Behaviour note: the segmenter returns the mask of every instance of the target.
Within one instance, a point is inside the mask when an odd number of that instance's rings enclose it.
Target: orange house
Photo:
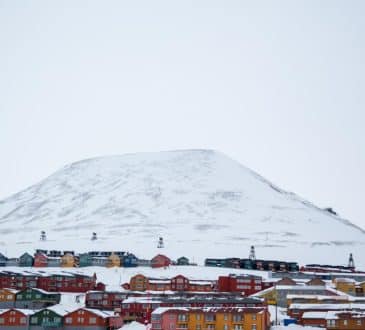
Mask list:
[[[68,253],[65,253],[61,258],[61,267],[75,267],[75,258],[72,254]]]
[[[15,301],[16,293],[20,291],[17,290],[5,288],[4,288],[2,289],[0,289],[0,308],[4,309],[7,308],[13,308],[15,305]]]
[[[149,281],[147,277],[141,274],[138,274],[130,278],[130,290],[135,291],[144,291],[148,290],[149,285]]]
[[[234,307],[226,308],[222,307],[196,308],[158,308],[152,312],[151,322],[152,324],[151,330],[172,329],[217,329],[258,330],[268,330],[270,327],[270,315],[266,307],[257,308],[241,307]]]
[[[81,308],[69,313],[64,316],[64,329],[92,328],[105,329],[117,329],[123,326],[123,322],[121,316],[117,315],[111,311],[105,311],[101,310],[84,308]]]

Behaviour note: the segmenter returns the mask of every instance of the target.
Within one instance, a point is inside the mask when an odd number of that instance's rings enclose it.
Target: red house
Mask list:
[[[85,292],[96,289],[96,274],[91,276],[80,274],[71,273],[67,274],[68,273],[60,274],[53,275],[46,275],[38,278],[37,287],[46,291],[53,292]]]
[[[29,321],[29,316],[34,313],[32,312],[34,311],[27,310],[9,309],[11,310],[6,310],[0,311],[0,328],[14,327],[14,329],[28,329]]]
[[[109,311],[96,310],[85,308],[81,308],[69,313],[64,316],[64,329],[74,329],[79,328],[88,329],[86,328],[95,329],[105,329],[109,330],[121,328],[123,324],[123,320],[121,316],[117,315],[113,312]]]
[[[167,267],[171,264],[171,260],[166,256],[161,254],[157,254],[151,261],[151,266],[152,268]]]
[[[47,267],[48,263],[48,257],[43,253],[39,252],[35,254],[34,259],[34,267]]]
[[[264,282],[262,277],[251,275],[241,275],[231,274],[227,276],[220,276],[218,280],[218,291],[223,292],[240,292],[244,295],[248,296],[268,288],[274,285],[270,282]]]
[[[86,293],[85,302],[86,307],[91,308],[101,309],[108,310],[112,310],[120,312],[121,306],[122,301],[127,297],[128,293],[116,292],[94,291],[90,291]]]

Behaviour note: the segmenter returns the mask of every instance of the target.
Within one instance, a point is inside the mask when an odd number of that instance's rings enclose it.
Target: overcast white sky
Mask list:
[[[285,189],[293,191],[320,206],[331,206],[346,218],[365,228],[363,210],[365,191],[365,135],[364,131],[365,117],[365,1],[293,1],[212,1],[150,1],[30,1],[0,0],[0,199],[35,183],[70,162],[90,157],[133,152],[191,148],[210,148],[220,150]]]

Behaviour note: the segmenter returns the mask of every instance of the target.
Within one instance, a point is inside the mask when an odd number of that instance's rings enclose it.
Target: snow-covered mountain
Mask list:
[[[320,262],[346,264],[349,252],[353,252],[357,263],[365,266],[365,257],[361,252],[365,243],[365,232],[348,221],[322,210],[292,193],[285,192],[257,174],[219,152],[207,150],[188,150],[154,153],[132,154],[83,160],[67,166],[39,183],[0,202],[0,252],[13,256],[25,251],[33,252],[34,248],[57,249],[73,249],[80,251],[101,249],[130,251],[142,258],[150,257],[159,251],[174,258],[184,255],[200,263],[207,257],[248,257],[249,245],[255,245],[257,257],[264,258],[294,260],[301,262]],[[164,249],[157,249],[158,236],[164,237]],[[46,231],[47,241],[39,241],[40,230]],[[99,236],[96,241],[90,241],[93,231]]]

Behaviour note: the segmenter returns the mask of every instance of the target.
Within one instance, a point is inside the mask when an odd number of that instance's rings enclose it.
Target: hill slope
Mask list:
[[[282,191],[255,173],[220,153],[208,150],[189,150],[154,153],[146,153],[90,159],[71,164],[37,184],[0,202],[0,251],[13,257],[26,250],[33,252],[34,248],[70,249],[83,250],[106,249],[134,251],[139,257],[149,257],[156,253],[157,239],[162,235],[166,243],[163,252],[174,257],[185,255],[199,262],[210,256],[234,256],[247,257],[250,244],[256,245],[257,257],[292,259],[302,262],[327,262],[346,263],[348,252],[353,252],[358,263],[365,266],[365,259],[360,252],[365,243],[365,235],[363,231],[349,222],[322,210],[293,194]],[[47,242],[39,242],[40,230],[47,231]],[[90,239],[92,231],[97,232],[99,239],[93,243]]]

